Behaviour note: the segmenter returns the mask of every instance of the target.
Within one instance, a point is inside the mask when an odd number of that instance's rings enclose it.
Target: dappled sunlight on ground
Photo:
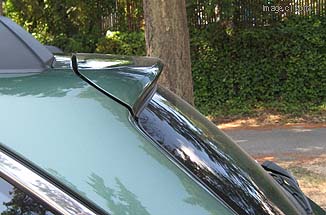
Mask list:
[[[264,113],[257,116],[247,117],[218,117],[220,118],[208,116],[207,118],[217,125],[221,129],[246,129],[250,128],[259,129],[267,129],[275,127],[284,127],[299,126],[307,128],[320,127],[326,127],[326,113],[318,116],[309,116],[307,115],[298,117],[287,115],[272,114],[268,113]]]

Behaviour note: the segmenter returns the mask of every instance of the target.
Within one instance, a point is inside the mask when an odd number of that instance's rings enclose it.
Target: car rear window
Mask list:
[[[240,214],[283,214],[283,212],[295,215],[296,211],[286,198],[282,192],[262,168],[244,152],[228,137],[222,132],[217,129],[215,125],[210,122],[196,110],[181,99],[166,89],[159,87],[156,93],[148,104],[139,116],[139,124],[142,130],[157,144],[164,150],[166,154],[182,166],[184,170],[192,175],[196,180],[207,188],[219,199],[224,202]]]

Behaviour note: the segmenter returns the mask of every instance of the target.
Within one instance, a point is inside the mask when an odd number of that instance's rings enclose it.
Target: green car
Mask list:
[[[52,47],[43,46],[19,26],[6,17],[0,17],[0,174],[0,214],[85,214],[138,215],[220,215],[237,214],[241,215],[304,214],[326,214],[323,210],[303,194],[293,176],[272,162],[266,162],[261,166],[228,137],[196,110],[170,91],[156,84],[163,66],[159,59],[142,57],[127,57],[91,54],[64,55],[50,53],[60,51]]]

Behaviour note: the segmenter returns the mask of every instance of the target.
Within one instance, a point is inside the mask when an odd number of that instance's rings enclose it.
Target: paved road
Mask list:
[[[279,128],[268,130],[230,130],[225,131],[228,135],[232,137],[240,146],[246,150],[249,154],[254,155],[274,154],[278,155],[285,154],[300,154],[316,156],[326,154],[326,128],[310,128],[294,127],[292,128]]]

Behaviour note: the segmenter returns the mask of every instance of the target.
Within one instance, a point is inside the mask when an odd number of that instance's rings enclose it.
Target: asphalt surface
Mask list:
[[[291,128],[278,128],[267,130],[229,130],[223,131],[226,133],[242,147],[246,151],[253,156],[258,155],[278,155],[295,154],[300,155],[300,154],[312,156],[318,156],[326,154],[326,128],[313,128],[293,127]]]

